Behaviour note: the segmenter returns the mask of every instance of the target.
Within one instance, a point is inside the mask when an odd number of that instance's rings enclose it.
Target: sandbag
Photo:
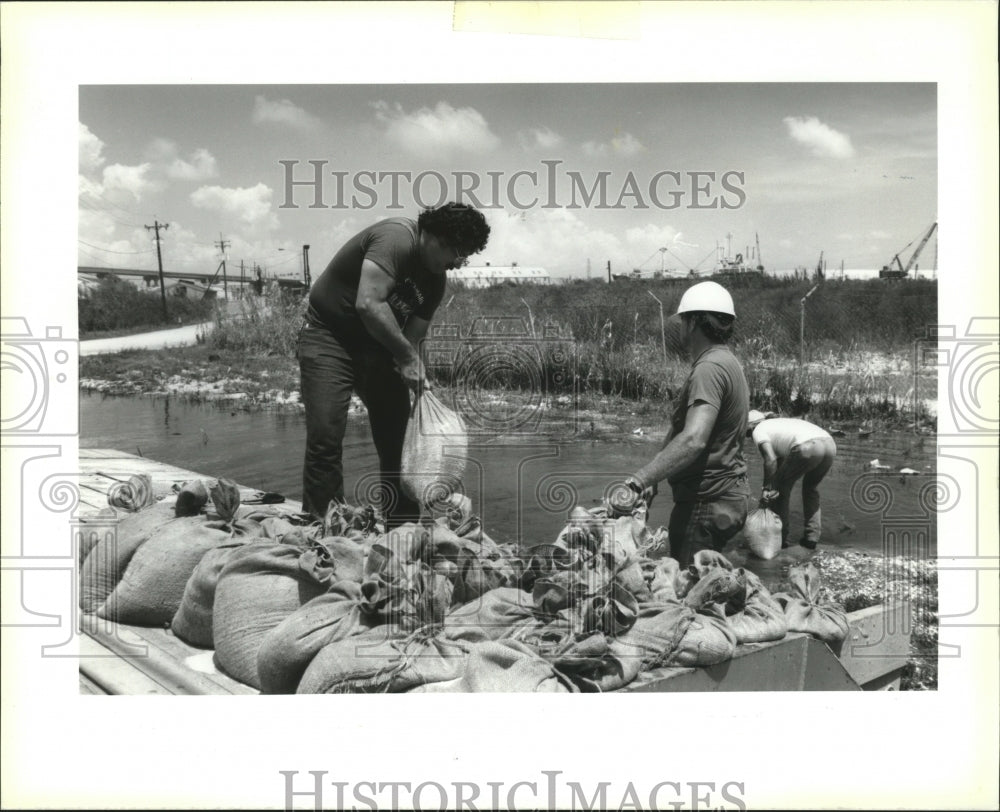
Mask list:
[[[708,666],[731,658],[737,645],[735,634],[726,623],[725,617],[711,606],[697,612],[681,603],[651,601],[639,606],[639,614],[630,630],[618,639],[624,644],[638,650],[644,669],[662,666]]]
[[[125,516],[115,525],[112,532],[110,528],[98,527],[102,537],[86,556],[80,571],[80,609],[85,613],[95,612],[105,601],[120,581],[137,549],[157,530],[174,520],[175,505],[173,499],[167,499]]]
[[[577,691],[571,681],[558,672],[552,663],[541,657],[526,644],[513,640],[479,642],[473,647],[466,662],[461,681],[454,689],[459,692],[485,693],[490,692],[531,692],[564,693]]]
[[[748,514],[743,531],[748,548],[753,555],[764,560],[769,560],[777,555],[781,551],[782,537],[782,525],[780,517],[773,511],[768,508],[762,499],[758,507]]]
[[[792,567],[789,572],[790,593],[777,593],[772,596],[782,606],[789,631],[807,633],[827,643],[834,652],[839,654],[841,648],[849,633],[849,623],[842,607],[833,603],[817,603],[821,586],[819,570],[811,563]]]
[[[298,694],[406,692],[422,684],[453,680],[463,675],[470,645],[461,641],[453,641],[437,636],[427,637],[416,634],[405,635],[396,626],[380,626],[357,635],[326,645],[315,655],[301,678],[297,690]]]
[[[415,398],[404,438],[401,461],[401,486],[404,493],[422,505],[446,505],[450,497],[459,490],[465,469],[468,440],[465,426],[460,416],[448,408],[430,391],[422,391]]]
[[[532,596],[517,588],[511,587],[501,587],[485,593],[477,600],[451,609],[444,621],[444,634],[448,639],[476,642],[501,639],[513,635],[523,623],[534,624]]]
[[[603,692],[617,690],[632,682],[640,673],[642,662],[641,651],[618,640],[614,640],[602,633],[596,632],[591,634],[574,636],[557,653],[545,656],[556,671],[570,682],[576,690],[584,692]]]
[[[155,531],[133,556],[120,582],[97,612],[98,616],[122,623],[143,626],[168,626],[180,607],[188,580],[203,557],[209,550],[233,542],[230,533],[215,528],[201,516],[177,518]]]
[[[261,540],[250,543],[254,550],[231,562],[221,571],[216,589],[213,617],[214,660],[218,668],[237,680],[260,689],[257,667],[258,654],[265,635],[300,607],[329,589],[329,571],[317,566],[314,555],[301,562],[305,550],[298,546]]]
[[[342,640],[365,631],[381,622],[378,618],[364,611],[360,584],[343,580],[331,587],[330,591],[313,599],[295,611],[264,636],[258,655],[258,670],[261,692],[265,694],[294,694],[304,672],[318,651],[330,643]]]
[[[745,594],[741,605],[731,602],[726,608],[726,621],[733,630],[739,644],[759,643],[779,640],[785,637],[788,631],[788,626],[782,606],[778,603],[756,575],[748,570],[739,569],[736,575],[745,583]]]
[[[251,546],[241,542],[221,546],[208,551],[200,561],[186,584],[180,605],[171,622],[171,629],[177,637],[192,645],[209,649],[214,648],[213,631],[213,612],[217,582],[223,568],[235,557],[253,550]]]

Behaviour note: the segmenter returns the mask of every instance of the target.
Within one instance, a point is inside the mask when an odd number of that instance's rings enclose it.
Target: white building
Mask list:
[[[469,288],[484,288],[505,283],[543,285],[552,284],[552,279],[544,268],[515,265],[505,266],[487,265],[481,266],[471,266],[449,271],[448,276],[449,280],[459,282]]]

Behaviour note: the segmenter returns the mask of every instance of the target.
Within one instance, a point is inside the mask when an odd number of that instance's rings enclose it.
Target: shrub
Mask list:
[[[80,335],[85,336],[89,333],[126,329],[147,326],[160,326],[164,324],[161,294],[159,290],[142,290],[116,276],[111,276],[101,280],[96,287],[78,299],[78,312]],[[167,300],[168,319],[170,323],[183,323],[210,318],[214,308],[213,300],[168,295]]]

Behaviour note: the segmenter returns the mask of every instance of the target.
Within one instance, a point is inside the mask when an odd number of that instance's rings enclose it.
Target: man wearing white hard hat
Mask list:
[[[750,494],[743,448],[749,407],[749,388],[741,366],[727,344],[733,333],[736,316],[731,294],[719,284],[706,280],[684,291],[675,316],[680,322],[682,341],[693,365],[674,408],[662,450],[647,464],[625,480],[635,499],[653,493],[657,483],[666,480],[671,484],[674,504],[668,527],[671,555],[683,566],[690,564],[695,553],[701,550],[720,550],[743,528],[749,508]]]
[[[808,421],[792,418],[767,419],[772,416],[755,410],[748,414],[748,429],[763,459],[764,471],[762,498],[769,503],[782,521],[782,547],[788,547],[790,502],[791,489],[801,477],[804,529],[799,545],[815,550],[821,534],[821,517],[819,484],[832,467],[837,450],[835,442],[829,433]]]

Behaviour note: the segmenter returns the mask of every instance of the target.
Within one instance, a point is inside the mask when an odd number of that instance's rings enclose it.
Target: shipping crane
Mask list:
[[[907,244],[900,252],[895,255],[888,265],[884,266],[879,272],[879,279],[900,279],[907,278],[910,271],[914,266],[919,256],[929,240],[933,235],[937,227],[937,223],[935,221],[921,240],[917,247],[904,267],[900,259],[900,254],[907,249],[912,242]],[[894,262],[896,267],[893,267]]]

